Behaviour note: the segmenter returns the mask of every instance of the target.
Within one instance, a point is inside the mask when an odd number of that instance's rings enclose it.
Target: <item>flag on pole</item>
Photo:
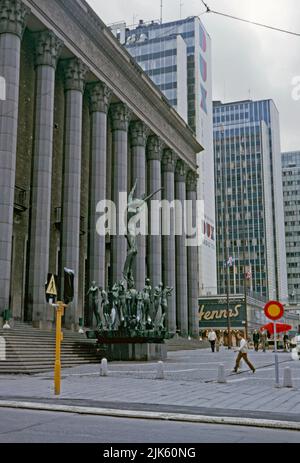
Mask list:
[[[231,255],[225,263],[225,268],[229,267],[233,267],[235,260]]]
[[[246,267],[245,275],[245,279],[248,281],[251,281],[252,279],[252,271],[251,267]]]

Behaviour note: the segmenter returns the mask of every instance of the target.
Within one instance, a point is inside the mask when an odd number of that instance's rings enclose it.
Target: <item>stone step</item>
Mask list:
[[[6,346],[7,360],[4,362],[0,362],[0,374],[30,374],[47,371],[53,371],[55,359],[55,349],[56,335],[55,331],[44,331],[31,327],[33,326],[17,322],[11,330],[0,330],[0,336],[3,336],[6,341]],[[77,366],[78,365],[100,363],[101,359],[101,351],[97,348],[95,340],[89,340],[84,336],[86,335],[63,330],[63,340],[61,348],[61,361],[64,368]]]

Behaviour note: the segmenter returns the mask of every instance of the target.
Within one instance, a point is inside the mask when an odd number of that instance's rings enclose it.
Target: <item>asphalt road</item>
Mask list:
[[[73,414],[5,409],[0,409],[0,443],[102,443],[106,444],[119,443],[125,444],[138,443],[166,443],[170,444],[187,443],[300,443],[300,432],[272,430],[257,428],[184,423],[112,418],[108,417],[82,416]]]

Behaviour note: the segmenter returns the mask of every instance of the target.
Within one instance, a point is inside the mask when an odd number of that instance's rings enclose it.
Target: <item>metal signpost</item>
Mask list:
[[[64,268],[64,302],[60,301],[55,303],[58,296],[57,285],[58,287],[58,276],[49,273],[45,287],[46,301],[56,309],[56,336],[55,359],[54,384],[55,395],[60,395],[61,389],[61,342],[63,341],[62,324],[62,318],[64,315],[64,311],[70,302],[71,303],[74,297],[74,273],[72,270]]]
[[[284,308],[282,304],[280,302],[276,301],[271,301],[265,306],[264,310],[266,317],[273,321],[274,323],[274,341],[275,363],[275,387],[279,387],[279,365],[277,347],[277,336],[276,321],[277,321],[283,317],[284,313]]]
[[[67,306],[63,302],[59,302],[55,305],[56,309],[56,342],[55,365],[55,371],[54,375],[55,391],[55,395],[60,395],[61,389],[61,342],[63,341],[62,324],[62,318],[64,315],[64,310]]]

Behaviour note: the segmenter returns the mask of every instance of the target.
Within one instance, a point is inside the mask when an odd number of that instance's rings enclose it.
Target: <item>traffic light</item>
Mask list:
[[[66,268],[64,268],[64,302],[65,304],[69,304],[73,301],[74,297],[74,279],[75,275],[74,271]]]

